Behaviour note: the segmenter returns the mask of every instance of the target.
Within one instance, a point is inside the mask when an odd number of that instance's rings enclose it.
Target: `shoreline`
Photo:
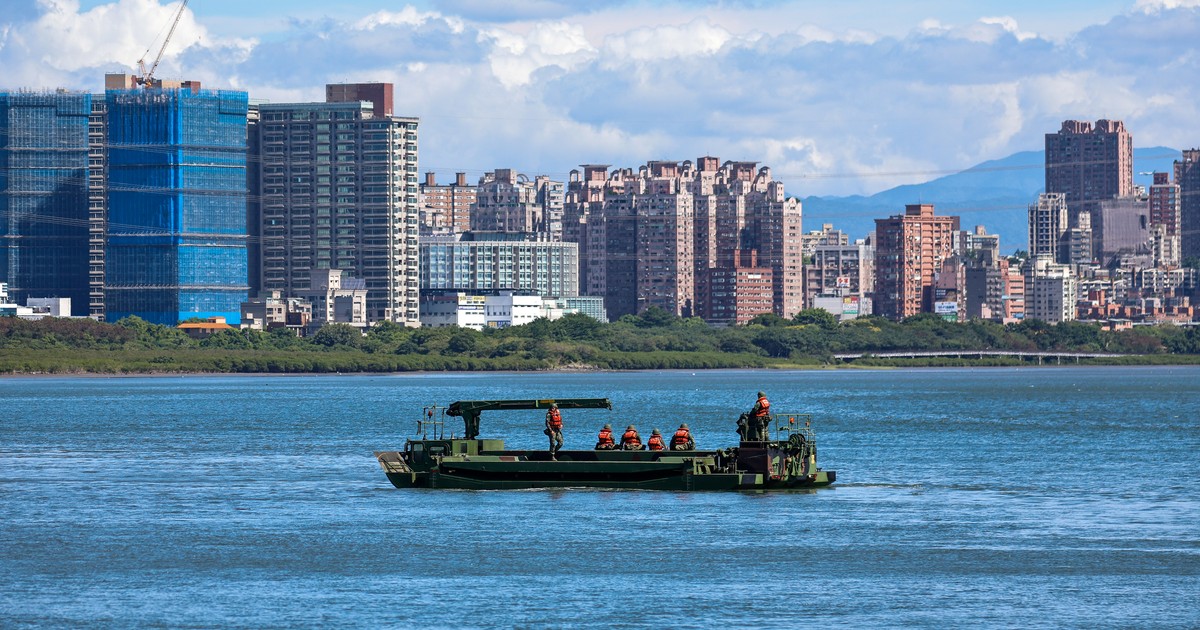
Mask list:
[[[528,370],[422,370],[385,372],[365,371],[316,371],[294,372],[246,371],[129,371],[123,372],[65,371],[0,372],[0,379],[101,378],[181,378],[203,376],[238,377],[259,377],[263,376],[286,377],[357,376],[406,376],[503,374],[507,375],[538,374],[626,373],[647,372],[722,372],[742,371],[757,372],[786,371],[865,371],[979,369],[1134,368],[1200,367],[1200,358],[1193,355],[1181,355],[1191,360],[1172,362],[1106,363],[1017,363],[1001,365],[990,363],[951,362],[943,364],[909,365],[855,365],[851,363],[832,365],[797,364],[759,367],[675,368],[601,368],[590,366]],[[1128,355],[1151,357],[1162,355]]]

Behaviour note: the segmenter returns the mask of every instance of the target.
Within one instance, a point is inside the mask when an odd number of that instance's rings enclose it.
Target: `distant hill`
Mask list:
[[[989,233],[1001,235],[1001,248],[1006,252],[1027,248],[1027,208],[1044,189],[1044,151],[1024,151],[1001,159],[988,161],[961,172],[941,177],[921,184],[903,185],[868,196],[826,197],[813,196],[802,198],[805,231],[818,230],[823,223],[830,223],[855,238],[862,238],[874,229],[874,219],[900,214],[907,203],[933,203],[937,214],[959,214],[964,230],[983,224]],[[1149,186],[1153,177],[1135,173],[1172,172],[1174,160],[1180,157],[1180,150],[1165,147],[1134,149],[1135,183]]]

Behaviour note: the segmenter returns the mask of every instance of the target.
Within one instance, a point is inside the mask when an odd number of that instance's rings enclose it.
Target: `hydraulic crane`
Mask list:
[[[145,87],[150,87],[155,84],[154,73],[162,59],[165,49],[177,27],[186,8],[189,0],[182,0],[181,4],[176,14],[169,30],[151,66],[147,69],[145,61],[150,52],[150,47],[145,51],[142,56],[137,62],[137,75],[135,79],[138,85]]]

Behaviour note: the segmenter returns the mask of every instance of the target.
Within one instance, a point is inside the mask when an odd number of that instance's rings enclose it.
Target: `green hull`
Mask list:
[[[743,463],[731,462],[726,452],[708,451],[560,451],[557,460],[550,460],[546,451],[494,451],[471,448],[474,441],[454,440],[447,444],[447,455],[440,456],[425,469],[410,464],[414,459],[410,452],[387,451],[375,454],[390,481],[398,488],[424,488],[489,490],[555,488],[586,488],[694,491],[792,490],[823,487],[835,482],[836,472],[816,469],[814,455],[806,461],[793,461],[782,451],[770,445],[743,447]]]

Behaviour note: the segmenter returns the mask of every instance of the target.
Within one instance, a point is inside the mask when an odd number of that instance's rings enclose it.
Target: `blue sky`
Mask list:
[[[500,166],[562,178],[582,162],[634,167],[654,159],[692,159],[701,155],[763,163],[797,195],[870,193],[903,183],[913,183],[1042,144],[1042,136],[1067,119],[1123,118],[1140,146],[1200,146],[1200,8],[1200,0],[1144,0],[1072,2],[909,0],[664,2],[602,0],[583,3],[564,0],[432,0],[408,3],[373,0],[351,2],[192,0],[157,75],[199,79],[208,86],[247,90],[255,101],[320,101],[325,82],[388,80],[396,84],[397,114],[421,117],[421,167],[446,182],[458,170],[473,178]],[[152,0],[7,0],[0,16],[0,88],[55,87],[100,90],[103,72],[128,71],[169,23],[177,3]]]

